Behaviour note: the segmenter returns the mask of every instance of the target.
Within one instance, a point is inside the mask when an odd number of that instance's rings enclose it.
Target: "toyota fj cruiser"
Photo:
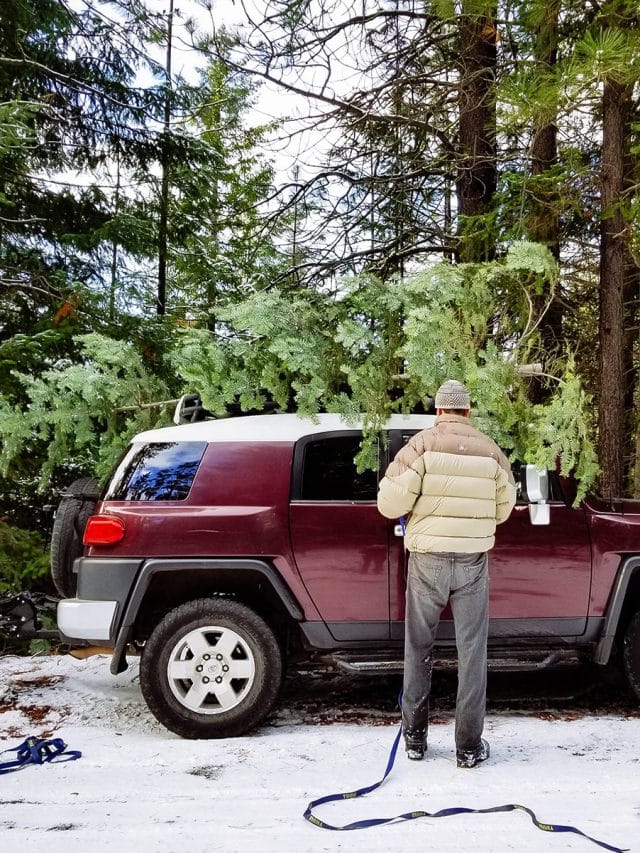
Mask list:
[[[58,584],[72,595],[71,562],[84,528],[84,554],[73,561],[78,591],[58,605],[58,627],[65,638],[113,647],[111,671],[118,674],[127,667],[126,655],[141,651],[140,680],[146,703],[160,722],[181,736],[199,738],[239,735],[260,722],[274,705],[286,665],[304,660],[357,672],[401,670],[406,557],[400,525],[381,517],[376,508],[377,471],[358,473],[354,464],[362,433],[333,415],[321,415],[313,422],[294,415],[264,415],[198,422],[146,432],[136,436],[98,499],[86,482],[69,491],[59,511],[56,551],[68,561],[58,565]],[[622,649],[626,675],[640,697],[640,503],[606,503],[592,496],[574,508],[575,484],[553,472],[538,472],[531,466],[515,466],[520,497],[510,519],[498,528],[496,545],[490,556],[491,611],[489,656],[494,667],[540,667],[575,658],[607,664],[615,647]],[[434,421],[432,415],[391,417],[380,445],[380,472],[409,437]],[[438,636],[438,655],[455,657],[451,615],[445,612]]]

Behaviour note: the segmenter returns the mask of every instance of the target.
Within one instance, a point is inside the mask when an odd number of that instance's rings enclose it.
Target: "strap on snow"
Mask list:
[[[365,819],[340,826],[329,824],[313,814],[313,808],[327,803],[361,797],[379,788],[384,782],[393,768],[402,732],[402,721],[389,756],[383,777],[377,783],[348,792],[332,794],[313,800],[308,804],[303,816],[307,821],[321,828],[340,831],[362,829],[392,823],[412,820],[425,817],[436,818],[470,813],[477,814],[517,811],[523,811],[527,813],[536,827],[541,830],[549,832],[568,832],[577,834],[614,853],[626,853],[626,849],[617,847],[591,837],[574,826],[544,823],[540,822],[532,810],[520,804],[508,804],[480,809],[461,807],[446,808],[433,813],[421,810],[404,813],[393,817]]]
[[[18,746],[1,751],[0,755],[11,752],[16,752],[16,759],[0,762],[0,775],[19,770],[30,764],[41,764],[54,762],[75,760],[81,757],[81,751],[73,750],[67,750],[67,746],[61,738],[41,739],[34,736],[29,736]]]

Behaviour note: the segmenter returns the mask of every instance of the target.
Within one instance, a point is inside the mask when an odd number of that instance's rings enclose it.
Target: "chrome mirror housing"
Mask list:
[[[531,525],[550,525],[550,507],[548,503],[549,493],[549,484],[548,471],[545,469],[537,469],[535,465],[527,464],[525,468],[524,488],[526,492],[526,496],[529,503],[529,510]]]

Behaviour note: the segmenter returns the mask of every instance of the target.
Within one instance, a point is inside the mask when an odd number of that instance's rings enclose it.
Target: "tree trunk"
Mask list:
[[[557,163],[557,135],[555,108],[553,115],[541,111],[534,124],[531,155],[531,171],[534,187],[531,210],[527,223],[528,238],[545,245],[558,261],[560,256],[560,241],[559,196],[556,184],[547,174]],[[534,51],[535,62],[543,80],[552,86],[556,75],[558,34],[558,21],[560,0],[547,0],[536,27]],[[547,309],[539,328],[541,350],[547,354],[558,354],[563,340],[562,323],[563,315],[558,283],[556,292]],[[542,381],[534,380],[530,387],[530,396],[533,403],[543,403],[550,395]],[[532,294],[534,309],[537,314],[543,310],[549,299],[549,293]]]
[[[626,491],[635,498],[640,498],[640,490],[636,487],[640,474],[640,456],[637,451],[637,443],[640,439],[640,419],[636,404],[638,389],[640,342],[638,331],[640,327],[640,260],[634,254],[630,246],[625,254],[626,270],[623,295],[625,328],[623,343],[625,386],[625,484],[629,483]],[[640,176],[640,155],[627,144],[625,150],[624,173],[624,186],[628,197],[635,194]],[[629,114],[627,118],[627,126],[629,130],[638,123],[640,116],[640,102],[631,98]]]
[[[624,451],[624,475],[625,493],[635,498],[640,498],[640,490],[636,487],[640,477],[640,456],[637,449],[640,438],[640,422],[635,404],[637,392],[638,374],[638,332],[640,315],[638,302],[640,291],[640,269],[628,251],[626,258],[626,271],[623,295],[624,307],[623,367],[624,371],[625,416],[624,433],[625,442]],[[629,186],[628,179],[625,186]]]
[[[112,239],[111,264],[111,270],[109,294],[109,320],[112,324],[116,318],[116,297],[118,285],[118,241],[114,235]],[[120,213],[121,178],[120,161],[120,149],[118,148],[115,153],[116,165],[116,181],[114,193],[114,219],[117,219]]]
[[[625,240],[626,227],[621,206],[624,192],[625,139],[629,111],[630,89],[614,81],[607,81],[603,91],[603,131],[601,179],[602,209],[599,297],[599,461],[602,469],[601,489],[606,498],[623,495],[624,475],[625,414],[624,313],[623,297],[627,254]]]
[[[559,259],[559,231],[558,192],[550,181],[546,186],[541,180],[537,185],[534,197],[530,228],[531,238],[548,246],[555,258]],[[544,10],[536,27],[534,51],[535,63],[543,81],[542,85],[553,85],[556,77],[558,30],[558,21],[560,0],[546,0]],[[552,114],[540,110],[533,128],[531,163],[532,175],[536,177],[542,176],[557,163],[557,117],[555,106]]]
[[[174,0],[170,0],[167,16],[167,41],[166,54],[164,114],[163,131],[161,141],[161,179],[160,208],[158,238],[158,277],[157,314],[162,317],[166,311],[166,277],[168,250],[169,171],[170,167],[169,140],[172,104],[172,36],[174,9]]]
[[[490,223],[481,219],[492,210],[497,181],[496,148],[495,140],[496,126],[495,92],[496,50],[495,8],[492,3],[487,14],[473,13],[474,0],[464,0],[459,27],[459,70],[460,84],[458,101],[459,115],[459,161],[456,181],[459,243],[457,255],[459,261],[483,261],[493,258],[495,238]]]

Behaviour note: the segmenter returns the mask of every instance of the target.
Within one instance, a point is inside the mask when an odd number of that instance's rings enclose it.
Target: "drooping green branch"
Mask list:
[[[168,358],[178,381],[171,387],[200,393],[204,406],[216,416],[228,416],[231,411],[291,410],[313,418],[320,411],[338,412],[349,421],[362,420],[366,434],[358,461],[360,468],[377,464],[376,435],[389,414],[428,407],[440,382],[449,377],[462,379],[469,386],[474,404],[473,418],[516,459],[575,472],[580,480],[580,496],[593,484],[597,471],[591,436],[593,426],[590,402],[578,378],[571,358],[550,363],[537,344],[537,321],[529,294],[535,289],[550,299],[557,279],[557,265],[547,249],[534,244],[519,243],[500,261],[477,264],[437,264],[407,281],[382,282],[371,276],[344,281],[333,293],[302,289],[257,291],[221,312],[216,333],[206,328],[179,329],[168,341]],[[166,384],[149,372],[135,347],[94,334],[79,337],[83,363],[53,367],[39,376],[17,375],[30,402],[26,409],[0,399],[0,433],[3,443],[1,460],[5,472],[17,456],[39,441],[50,448],[43,478],[67,458],[81,454],[104,470],[133,432],[169,420],[169,412],[150,405],[170,398]],[[549,383],[549,403],[534,406],[529,391],[532,380]],[[534,379],[521,365],[539,364]]]
[[[558,264],[545,246],[523,242],[514,245],[502,261],[477,264],[438,264],[406,281],[383,282],[368,276],[344,282],[334,295],[302,290],[293,295],[274,291],[258,292],[223,315],[229,332],[221,340],[199,329],[185,332],[173,353],[173,365],[192,389],[201,392],[206,407],[221,415],[232,402],[244,409],[261,409],[265,403],[311,416],[322,410],[339,412],[349,420],[363,419],[366,436],[359,462],[361,466],[376,464],[374,436],[389,414],[428,404],[439,384],[449,376],[465,380],[475,402],[474,417],[515,459],[555,465],[558,458],[563,470],[573,469],[581,479],[581,494],[593,484],[597,471],[591,440],[592,423],[589,402],[577,378],[571,358],[550,365],[538,342],[540,319],[553,296],[558,276]],[[548,381],[550,396],[548,405],[532,405],[529,392],[531,381]],[[519,367],[532,362],[541,363],[534,379]]]
[[[31,452],[37,447],[47,447],[47,457],[41,472],[41,488],[46,486],[55,468],[72,460],[82,463],[102,475],[109,470],[119,451],[134,433],[167,420],[166,414],[147,407],[146,403],[169,396],[165,384],[147,370],[139,354],[132,345],[94,333],[77,337],[83,356],[82,363],[67,363],[51,367],[38,376],[17,372],[13,374],[23,388],[29,403],[25,406],[0,395],[0,471],[5,476],[11,472],[12,465],[20,455]],[[121,411],[119,407],[130,407],[133,402],[138,404],[133,410]]]

